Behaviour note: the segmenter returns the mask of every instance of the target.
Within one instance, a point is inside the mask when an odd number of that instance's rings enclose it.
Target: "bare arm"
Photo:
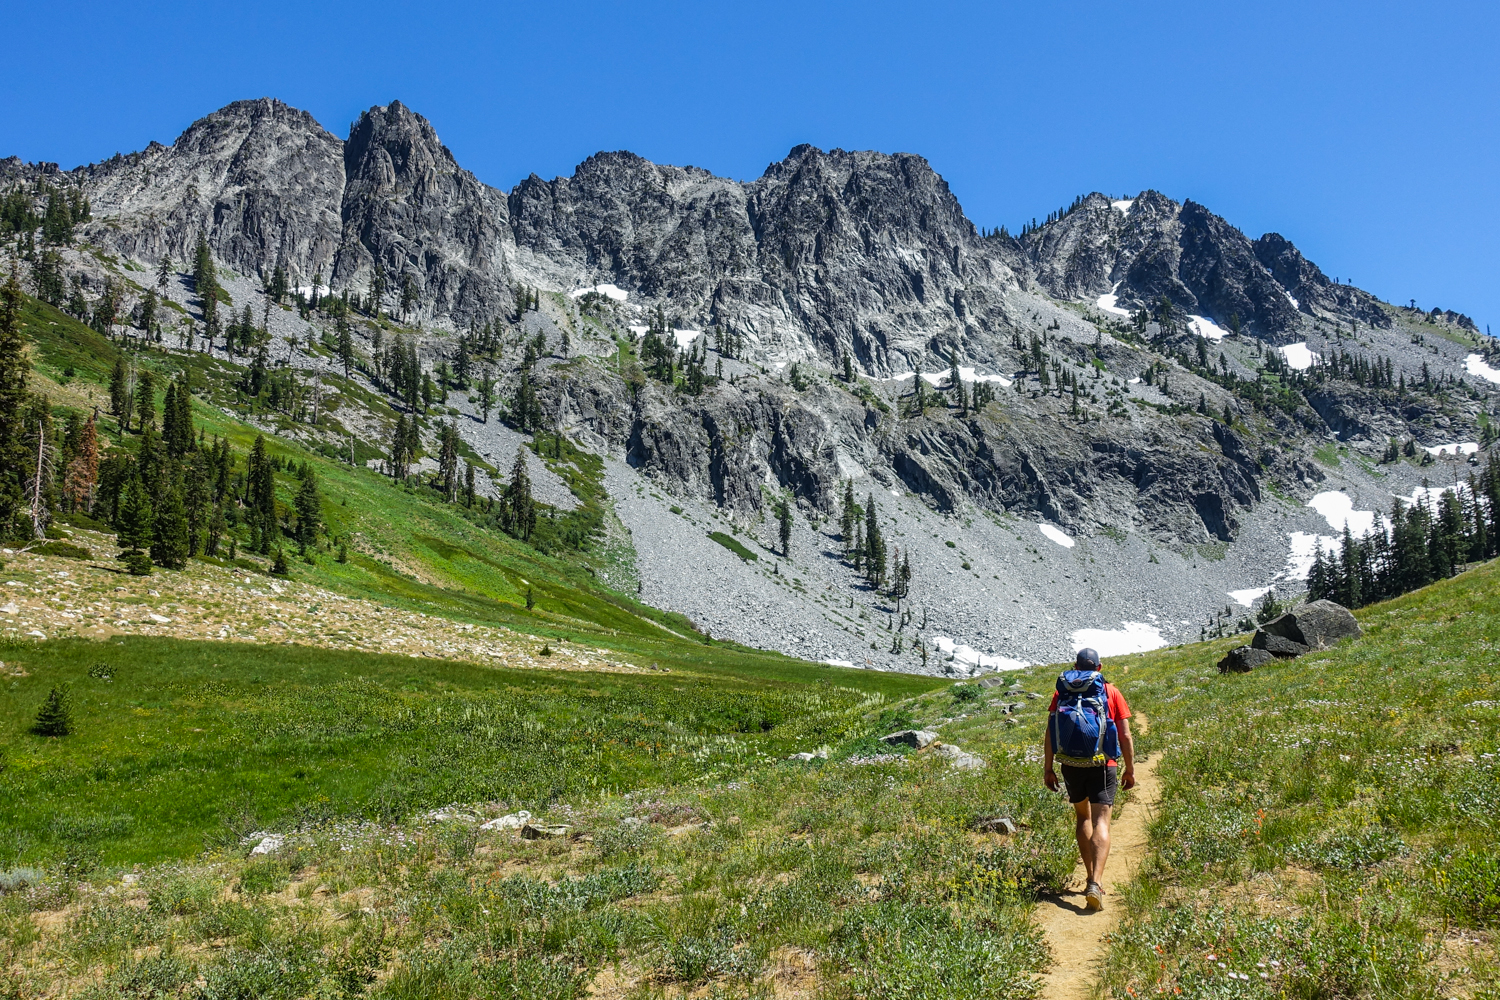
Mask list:
[[[1133,738],[1131,732],[1129,718],[1119,720],[1118,729],[1118,734],[1123,760],[1123,773],[1121,777],[1121,786],[1125,789],[1129,789],[1135,785]]]
[[[1044,784],[1049,790],[1056,791],[1058,787],[1058,779],[1054,769],[1053,754],[1053,749],[1051,745],[1051,715],[1049,714],[1048,721],[1043,734],[1044,772]]]

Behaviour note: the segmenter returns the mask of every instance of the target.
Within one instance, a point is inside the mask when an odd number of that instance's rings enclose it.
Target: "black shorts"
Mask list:
[[[1116,795],[1118,767],[1077,767],[1063,764],[1060,768],[1070,803],[1078,803],[1086,800],[1091,803],[1112,806]]]

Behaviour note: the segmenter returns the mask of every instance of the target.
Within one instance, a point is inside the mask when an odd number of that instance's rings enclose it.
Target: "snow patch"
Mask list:
[[[952,656],[955,662],[981,669],[992,669],[1002,671],[1020,670],[1030,665],[1029,661],[1020,660],[1002,656],[981,653],[970,646],[957,644],[948,636],[933,636],[932,645],[943,655]]]
[[[616,302],[626,302],[629,293],[610,283],[605,283],[573,290],[569,294],[570,298],[577,299],[592,292],[603,295]]]
[[[1189,315],[1189,329],[1196,335],[1216,342],[1221,341],[1228,335],[1227,331],[1218,326],[1211,320],[1203,316]]]
[[[971,383],[994,383],[1004,387],[1009,387],[1013,381],[996,374],[978,374],[975,367],[959,366],[960,381]],[[924,372],[919,375],[926,382],[936,388],[947,381],[952,369],[935,372]],[[903,382],[914,378],[917,373],[904,372],[882,380]]]
[[[1128,384],[1140,384],[1143,380],[1139,377],[1135,377],[1128,380]]]
[[[1250,608],[1258,600],[1271,590],[1271,586],[1256,588],[1250,588],[1227,592],[1234,602],[1245,608]]]
[[[1287,566],[1283,574],[1286,579],[1297,581],[1307,580],[1317,552],[1320,548],[1325,556],[1332,554],[1338,550],[1339,540],[1332,537],[1297,531],[1290,533],[1289,539],[1290,543]]]
[[[1113,286],[1110,293],[1099,296],[1096,300],[1096,307],[1109,314],[1125,317],[1131,316],[1129,311],[1118,306],[1117,301],[1117,292],[1120,282],[1116,282]]]
[[[1147,651],[1163,647],[1168,644],[1157,626],[1136,622],[1121,622],[1122,629],[1111,630],[1090,628],[1077,630],[1069,637],[1075,652],[1085,648],[1093,648],[1103,657],[1116,656]]]
[[[1294,344],[1281,346],[1276,349],[1282,355],[1288,366],[1295,370],[1308,370],[1319,356],[1308,348],[1305,342],[1299,342]]]
[[[1452,443],[1429,447],[1424,446],[1424,450],[1435,456],[1447,454],[1456,455],[1470,455],[1479,452],[1479,445],[1475,442],[1465,442],[1461,443]]]
[[[1306,504],[1321,515],[1335,532],[1342,533],[1346,527],[1355,538],[1363,538],[1372,532],[1375,525],[1376,515],[1374,511],[1354,510],[1352,498],[1341,491],[1330,491],[1317,494]]]
[[[1298,299],[1293,296],[1288,292],[1285,292],[1287,299],[1294,308],[1300,310],[1300,303]]]
[[[826,659],[819,662],[820,664],[838,667],[853,668],[855,664],[851,661],[838,659]]]
[[[1488,365],[1479,354],[1469,354],[1466,359],[1466,370],[1472,375],[1494,383],[1500,383],[1500,370]]]
[[[1039,529],[1043,535],[1056,544],[1065,548],[1073,548],[1077,541],[1055,526],[1047,524],[1038,524]]]
[[[1124,215],[1128,216],[1130,211],[1133,206],[1135,199],[1119,200],[1111,201],[1111,206],[1119,211]]]
[[[697,330],[675,329],[672,332],[677,344],[679,348],[684,349],[690,346],[695,339],[702,335],[702,331]]]
[[[637,336],[642,336],[649,331],[649,327],[642,325],[629,325],[628,330]]]

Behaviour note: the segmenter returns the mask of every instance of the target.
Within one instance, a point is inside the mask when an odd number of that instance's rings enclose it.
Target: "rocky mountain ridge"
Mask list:
[[[920,156],[799,147],[745,184],[619,152],[593,155],[566,178],[528,178],[504,194],[461,168],[427,121],[397,102],[365,112],[342,143],[303,112],[266,100],[236,103],[194,124],[175,142],[72,171],[0,160],[0,191],[77,186],[94,209],[77,234],[103,255],[67,250],[64,263],[90,295],[115,281],[127,319],[161,256],[183,262],[203,231],[237,307],[253,300],[266,325],[267,362],[331,385],[345,374],[328,354],[333,314],[265,298],[267,276],[280,266],[299,289],[354,293],[354,383],[414,417],[418,409],[377,372],[381,344],[399,336],[435,380],[458,359],[457,336],[483,327],[495,345],[482,364],[499,381],[505,425],[483,417],[475,382],[455,382],[446,420],[496,469],[506,467],[519,430],[556,430],[610,459],[616,501],[638,483],[626,527],[658,548],[641,554],[643,594],[747,641],[841,659],[850,622],[706,539],[718,520],[777,549],[767,517],[779,495],[795,501],[798,573],[832,591],[860,586],[840,561],[836,520],[846,486],[880,500],[890,535],[924,567],[935,630],[976,647],[1036,658],[1067,636],[1058,623],[1092,617],[1141,623],[1145,608],[1180,631],[1230,593],[1299,582],[1287,535],[1334,530],[1294,503],[1343,487],[1380,510],[1383,490],[1404,496],[1426,477],[1421,449],[1488,441],[1500,359],[1465,316],[1393,306],[1327,276],[1277,233],[1251,239],[1201,205],[1148,191],[1124,200],[1095,193],[1018,236],[977,231],[941,177]],[[648,374],[641,335],[659,314],[675,353],[666,378]],[[181,344],[200,315],[190,280],[181,275],[157,291],[173,302]],[[351,407],[329,415],[377,451],[384,447],[387,419]],[[751,594],[792,600],[777,616],[713,618]],[[538,413],[519,415],[524,343],[539,357],[525,372]],[[327,430],[274,421],[267,424],[316,444]],[[1391,439],[1406,443],[1406,457],[1387,462]],[[376,303],[367,298],[378,273],[386,290]],[[910,667],[898,654],[860,656]],[[215,344],[225,364],[250,363]],[[797,621],[795,645],[777,631]]]

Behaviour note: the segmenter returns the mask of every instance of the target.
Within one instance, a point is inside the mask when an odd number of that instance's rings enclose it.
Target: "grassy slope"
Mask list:
[[[1129,900],[1131,917],[1111,947],[1107,993],[1119,997],[1180,990],[1184,996],[1495,996],[1500,978],[1486,931],[1500,921],[1500,862],[1494,849],[1500,793],[1500,670],[1500,564],[1492,563],[1393,601],[1360,610],[1363,639],[1241,675],[1217,675],[1214,661],[1233,641],[1186,647],[1115,661],[1132,700],[1152,721],[1148,745],[1162,751],[1163,804],[1152,829],[1154,852],[1148,872]]]
[[[496,624],[543,637],[581,639],[635,662],[788,681],[817,681],[834,673],[840,683],[900,696],[933,687],[934,682],[898,675],[820,668],[776,654],[717,642],[708,645],[683,616],[651,608],[600,585],[588,569],[589,554],[570,559],[549,556],[500,532],[482,527],[463,507],[441,503],[431,489],[399,487],[371,470],[331,460],[290,440],[267,436],[269,453],[313,465],[325,499],[324,516],[331,536],[357,538],[348,564],[335,562],[330,551],[315,553],[314,565],[293,561],[294,578],[332,590],[460,620]],[[77,380],[106,384],[119,351],[114,344],[57,310],[28,297],[23,314],[24,332],[34,343],[38,371],[58,381],[69,367]],[[220,408],[233,397],[224,386],[237,370],[199,355],[150,354],[131,357],[169,376],[186,363],[215,406],[194,398],[194,422],[210,435],[226,436],[237,450],[240,468],[258,430]],[[279,500],[290,507],[295,482],[284,476],[278,480]],[[526,591],[531,590],[535,607],[526,609]]]

